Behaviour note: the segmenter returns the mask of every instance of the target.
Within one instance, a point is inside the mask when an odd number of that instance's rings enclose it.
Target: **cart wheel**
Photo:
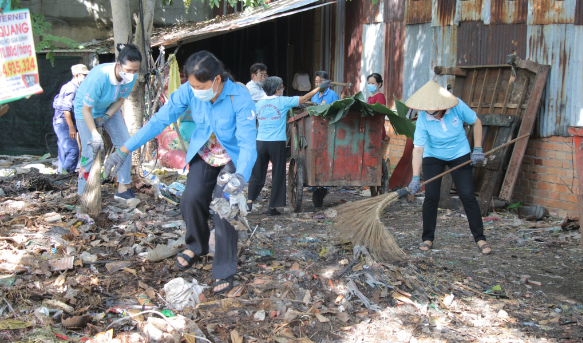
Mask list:
[[[379,195],[380,194],[385,194],[389,192],[389,175],[388,166],[385,159],[383,157],[382,166],[382,176],[381,185],[378,190]]]
[[[295,156],[290,159],[290,161],[287,178],[288,184],[288,198],[290,209],[294,212],[298,213],[301,212],[302,208],[303,188],[304,184],[303,173],[303,162],[301,158],[297,156]]]
[[[328,192],[329,191],[325,188],[321,188],[321,187],[316,189],[313,193],[312,198],[313,203],[316,208],[322,207],[323,205],[323,201]]]

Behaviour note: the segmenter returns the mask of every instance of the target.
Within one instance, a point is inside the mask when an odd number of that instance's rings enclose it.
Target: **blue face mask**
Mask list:
[[[198,90],[194,88],[191,86],[193,92],[195,97],[199,100],[203,102],[207,102],[211,100],[216,96],[217,92],[214,92],[213,89],[216,78],[214,79],[211,88],[203,90]]]
[[[377,88],[377,86],[376,85],[368,84],[367,83],[367,88],[369,92],[373,93],[376,92]]]

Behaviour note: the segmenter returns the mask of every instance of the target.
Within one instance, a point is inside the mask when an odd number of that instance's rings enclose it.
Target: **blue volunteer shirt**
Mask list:
[[[81,84],[76,93],[74,102],[75,118],[79,119],[83,119],[82,108],[85,105],[92,108],[92,113],[94,118],[100,117],[104,116],[110,105],[115,102],[121,97],[128,98],[137,78],[136,76],[131,83],[124,83],[117,80],[115,74],[116,63],[105,63],[97,66],[92,69]]]
[[[287,113],[291,108],[299,106],[299,97],[269,96],[269,97],[259,100],[256,105],[257,111],[257,117],[259,125],[257,140],[262,141],[287,141],[286,132]]]
[[[64,114],[65,111],[74,112],[74,105],[73,103],[75,98],[76,92],[79,87],[77,83],[72,80],[67,83],[61,87],[59,94],[56,95],[53,102],[53,107],[55,111],[53,119],[53,124],[60,123],[66,123],[66,120]]]
[[[473,124],[477,118],[476,113],[471,109],[461,100],[459,100],[459,105],[447,110],[444,116],[439,120],[423,111],[420,112],[417,120],[413,143],[415,147],[424,147],[423,157],[432,157],[447,161],[455,159],[470,153],[470,146],[462,123]]]
[[[193,122],[197,125],[192,134],[185,162],[189,163],[207,141],[213,132],[220,143],[226,150],[236,167],[236,172],[242,174],[246,181],[248,181],[257,157],[256,144],[256,111],[255,104],[246,88],[227,80],[221,93],[213,105],[210,101],[202,102],[195,97],[188,82],[181,85],[176,91],[172,93],[168,102],[150,119],[146,125],[142,128],[124,144],[128,150],[133,151],[158,135],[168,126],[176,121],[190,106]]]
[[[319,104],[330,104],[339,99],[338,95],[331,89],[327,88],[325,92],[323,94],[319,92],[314,95],[311,99],[312,102]]]

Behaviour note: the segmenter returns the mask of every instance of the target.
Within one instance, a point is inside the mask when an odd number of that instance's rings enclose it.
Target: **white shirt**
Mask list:
[[[246,86],[250,93],[253,101],[256,103],[267,96],[264,90],[259,86],[254,82],[256,81],[250,80],[246,85]]]

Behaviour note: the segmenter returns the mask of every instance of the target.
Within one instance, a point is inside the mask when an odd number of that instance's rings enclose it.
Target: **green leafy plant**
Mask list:
[[[227,1],[231,7],[235,7],[239,1],[243,3],[244,8],[253,8],[261,6],[265,8],[269,8],[265,0],[227,0]],[[211,8],[219,7],[221,0],[208,0],[209,4]],[[176,0],[162,0],[162,6],[173,6]],[[185,10],[188,13],[192,0],[181,0],[184,2]],[[200,0],[202,4],[205,0]]]
[[[52,24],[46,20],[43,14],[39,14],[31,13],[31,21],[34,35],[38,36],[40,40],[38,44],[36,44],[35,49],[37,53],[43,50],[50,50],[46,55],[46,59],[50,60],[51,63],[54,67],[54,52],[57,48],[56,43],[61,43],[72,49],[77,49],[82,48],[79,43],[69,38],[65,37],[56,36],[49,33],[52,28]],[[20,2],[20,0],[12,0],[12,10],[22,9]]]
[[[406,136],[412,139],[414,135],[415,125],[412,121],[394,111],[379,103],[372,105],[368,104],[361,91],[353,96],[338,100],[332,103],[309,107],[307,112],[311,115],[330,119],[330,123],[334,123],[340,120],[346,116],[350,110],[360,111],[363,117],[380,114],[388,117],[392,126],[397,134]]]

